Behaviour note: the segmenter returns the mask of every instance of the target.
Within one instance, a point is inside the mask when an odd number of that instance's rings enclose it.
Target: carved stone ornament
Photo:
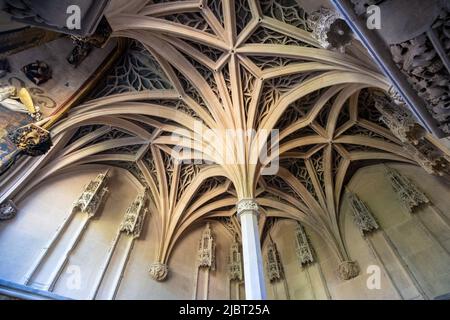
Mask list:
[[[443,62],[426,33],[423,33],[418,36],[405,42],[391,45],[391,53],[394,61],[421,98],[426,102],[425,105],[430,113],[439,123],[442,130],[447,133],[450,133],[450,110],[449,106],[450,96],[450,83],[449,74]],[[430,31],[436,33],[443,45],[448,41],[449,37],[444,25],[438,23],[431,28]],[[442,21],[448,21],[450,15],[442,9],[443,14]]]
[[[412,213],[418,208],[422,205],[430,202],[426,195],[417,188],[411,180],[400,174],[397,170],[387,167],[387,174],[393,188],[398,198],[402,204],[408,211],[410,213]]]
[[[12,200],[8,200],[0,204],[0,220],[6,220],[14,218],[17,213],[17,209]]]
[[[73,203],[73,210],[79,209],[82,212],[87,214],[91,217],[95,215],[101,203],[104,199],[108,191],[106,184],[108,176],[108,171],[98,174],[96,178],[88,183],[85,187],[82,193],[78,199]]]
[[[215,271],[215,248],[216,244],[211,230],[210,223],[208,222],[205,227],[202,233],[202,236],[199,242],[198,255],[198,267],[205,267]]]
[[[144,195],[138,195],[132,203],[127,209],[124,219],[120,226],[120,231],[133,236],[133,238],[139,238],[147,212],[147,209],[143,206],[145,206],[146,200]]]
[[[298,223],[296,229],[296,236],[295,241],[297,257],[298,257],[300,265],[305,265],[311,263],[315,262],[314,261],[313,253],[308,240],[307,236],[303,227],[300,223]]]
[[[268,277],[271,282],[274,281],[281,280],[283,277],[283,269],[279,255],[276,245],[269,236],[269,243],[267,249],[267,262],[266,260],[267,267]]]
[[[244,199],[240,201],[239,201],[237,205],[237,215],[239,216],[243,213],[249,211],[251,211],[255,213],[258,213],[258,205],[256,201],[252,199]]]
[[[241,249],[240,244],[236,238],[238,238],[236,236],[230,248],[229,256],[228,261],[229,279],[231,280],[235,280],[241,282],[243,279],[243,267]]]
[[[48,152],[52,145],[51,137],[50,132],[34,124],[31,124],[26,126],[18,128],[9,134],[10,139],[17,147],[20,150],[24,153],[30,156],[39,156],[44,154]]]
[[[380,119],[391,131],[398,139],[404,143],[410,143],[417,144],[419,140],[423,138],[426,133],[425,129],[418,124],[406,108],[407,106],[397,105],[390,101],[385,95],[374,95],[376,109],[382,114]]]
[[[360,231],[363,236],[366,234],[378,229],[379,226],[372,214],[365,204],[356,194],[350,192],[348,197],[351,208],[353,212],[354,220],[355,223],[358,227]]]
[[[358,265],[356,261],[344,261],[339,264],[338,269],[338,275],[339,279],[344,280],[348,280],[354,278],[359,275],[360,270]]]
[[[153,279],[157,281],[161,281],[165,280],[168,274],[168,266],[165,264],[158,262],[157,262],[150,265],[149,272],[149,273],[152,278]]]
[[[337,49],[343,51],[344,47],[350,44],[353,38],[353,35],[351,29],[336,11],[322,7],[321,9],[313,12],[309,15],[307,21],[308,27],[312,29],[313,35],[318,41],[322,47],[329,49],[330,48]]]

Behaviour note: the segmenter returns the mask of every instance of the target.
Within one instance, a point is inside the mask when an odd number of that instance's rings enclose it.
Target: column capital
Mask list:
[[[239,218],[243,213],[248,212],[254,213],[254,214],[258,215],[259,213],[258,209],[259,207],[257,203],[254,199],[243,199],[239,201],[236,206],[237,210],[237,214]]]

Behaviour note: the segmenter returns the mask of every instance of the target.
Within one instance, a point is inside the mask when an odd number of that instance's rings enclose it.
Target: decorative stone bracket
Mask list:
[[[149,273],[152,278],[153,279],[157,281],[161,281],[165,280],[168,274],[169,270],[167,265],[163,263],[159,262],[152,263],[149,269]]]
[[[344,261],[339,264],[338,269],[338,275],[339,279],[344,280],[349,280],[359,275],[360,270],[358,265],[356,261]]]
[[[0,204],[0,220],[8,220],[14,218],[17,213],[17,209],[13,201],[12,200],[8,200]]]

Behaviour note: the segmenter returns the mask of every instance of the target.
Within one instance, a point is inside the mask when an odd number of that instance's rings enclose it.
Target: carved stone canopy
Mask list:
[[[387,167],[387,175],[397,197],[405,208],[407,209],[409,213],[412,213],[421,206],[430,202],[427,196],[421,191],[420,191],[412,181],[391,167]]]
[[[124,219],[120,226],[120,231],[133,236],[135,238],[139,238],[147,212],[147,208],[145,208],[146,200],[145,195],[138,195],[136,198],[127,209]]]
[[[241,245],[238,241],[236,236],[231,246],[230,245],[230,250],[228,260],[229,279],[241,282],[243,279],[243,266],[241,250]]]
[[[108,177],[108,170],[104,172],[97,175],[96,178],[91,181],[84,187],[83,191],[78,199],[74,202],[72,206],[73,210],[79,209],[82,212],[87,214],[91,217],[95,215],[105,197],[108,192],[106,185]]]
[[[268,277],[271,282],[283,279],[284,274],[283,273],[283,268],[278,251],[276,245],[272,240],[270,236],[269,237],[269,242],[267,248],[266,262],[267,268]]]
[[[211,227],[209,221],[202,232],[202,236],[199,242],[198,255],[198,266],[208,268],[215,271],[215,245],[216,247],[214,236],[213,238]]]
[[[348,197],[353,214],[355,223],[358,227],[362,235],[364,235],[378,229],[379,228],[378,224],[375,219],[366,205],[355,193],[349,192]]]
[[[304,229],[302,225],[298,222],[296,229],[296,239],[295,237],[296,252],[301,266],[314,262],[314,259],[313,252]]]

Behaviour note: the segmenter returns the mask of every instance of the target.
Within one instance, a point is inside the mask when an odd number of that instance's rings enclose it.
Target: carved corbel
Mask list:
[[[339,264],[338,269],[338,275],[339,279],[344,280],[349,280],[358,276],[360,271],[360,269],[356,261],[343,261]]]
[[[169,270],[167,265],[163,263],[159,262],[154,262],[156,263],[151,264],[149,269],[149,273],[152,278],[153,279],[157,281],[164,281],[167,277]]]
[[[7,200],[1,204],[0,205],[0,220],[8,220],[14,218],[17,213],[17,209],[13,201],[11,200]]]

